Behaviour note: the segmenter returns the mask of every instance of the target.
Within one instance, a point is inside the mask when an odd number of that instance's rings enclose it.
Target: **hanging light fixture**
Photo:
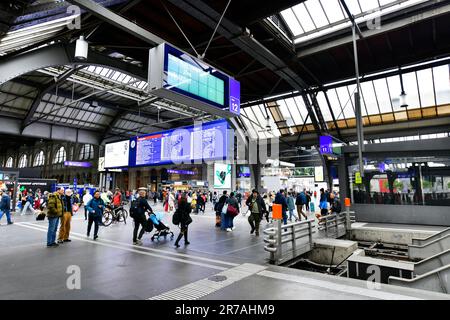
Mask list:
[[[408,107],[407,100],[407,96],[404,90],[402,74],[401,70],[400,68],[400,72],[399,77],[400,75],[401,92],[399,97],[400,99],[400,108],[406,108]]]
[[[86,60],[88,55],[88,43],[85,41],[84,36],[80,36],[80,38],[76,41],[75,54],[75,59],[82,60]]]

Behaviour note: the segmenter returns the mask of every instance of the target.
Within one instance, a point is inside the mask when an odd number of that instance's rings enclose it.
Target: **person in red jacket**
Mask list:
[[[122,195],[119,188],[116,188],[115,191],[115,193],[113,197],[112,204],[115,207],[119,207],[121,204],[121,197]]]

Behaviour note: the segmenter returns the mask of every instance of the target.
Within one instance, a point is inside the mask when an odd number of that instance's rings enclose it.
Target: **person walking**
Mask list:
[[[304,190],[298,194],[296,199],[297,213],[299,220],[301,220],[301,214],[307,221],[307,216],[304,212],[303,210],[303,206],[306,205],[307,201],[307,198],[305,193],[306,191],[306,189],[302,189]]]
[[[223,211],[224,206],[227,204],[228,197],[227,190],[224,190],[222,195],[219,199],[216,210],[216,216],[219,216],[219,219],[216,219],[216,227],[218,221],[220,222],[219,226],[222,230],[226,230],[226,222],[225,215]]]
[[[88,218],[88,211],[86,207],[89,202],[93,198],[88,189],[87,189],[83,192],[85,192],[83,196],[82,201],[84,205],[84,210],[85,222]]]
[[[7,224],[10,225],[14,223],[11,220],[10,209],[11,203],[11,199],[7,190],[2,188],[1,190],[0,188],[0,222],[4,214],[5,216],[6,214]]]
[[[56,240],[56,236],[58,225],[59,219],[63,214],[63,209],[64,207],[62,197],[64,194],[64,188],[60,187],[56,192],[49,195],[48,204],[47,209],[48,207],[47,216],[49,224],[47,235],[47,247],[56,247],[59,245],[55,242]]]
[[[282,188],[276,195],[275,197],[274,204],[278,204],[282,206],[282,214],[283,222],[286,226],[287,222],[287,202],[285,196],[285,192]]]
[[[251,229],[250,234],[256,233],[254,234],[259,237],[259,231],[260,223],[262,219],[264,213],[267,212],[266,205],[263,199],[260,195],[258,191],[254,189],[251,196],[247,198],[246,203],[251,213],[248,219],[249,225],[250,223]]]
[[[178,208],[174,215],[178,215],[180,231],[175,243],[175,247],[178,248],[180,247],[179,242],[184,235],[184,239],[185,245],[189,245],[190,243],[188,240],[188,227],[191,222],[192,222],[192,217],[191,219],[190,214],[192,209],[188,202],[187,203],[187,198],[185,194],[184,193],[181,197]]]
[[[229,232],[233,231],[235,229],[234,222],[234,218],[239,214],[240,210],[238,201],[235,196],[235,192],[231,192],[229,197],[227,201],[228,205],[226,215],[225,213],[226,227],[226,231]]]
[[[324,216],[328,214],[328,203],[327,195],[325,192],[323,188],[321,188],[320,191],[320,198],[319,207],[321,210],[321,215]]]
[[[71,222],[73,214],[73,208],[72,210],[73,202],[73,196],[72,198],[73,192],[69,189],[65,189],[65,195],[62,196],[63,208],[63,214],[61,218],[60,228],[59,233],[58,240],[58,244],[61,244],[65,242],[72,242],[69,238],[70,231],[71,227]]]
[[[94,229],[94,235],[93,239],[96,240],[98,236],[99,225],[101,225],[101,221],[103,214],[104,209],[106,205],[100,195],[100,191],[96,190],[94,193],[94,197],[85,205],[85,210],[87,210],[89,214],[88,213],[88,218],[87,237],[90,237],[90,233],[93,223],[95,224]]]
[[[310,208],[311,198],[311,194],[310,192],[306,192],[306,203],[305,207],[307,212],[311,212]]]
[[[292,221],[292,217],[296,218],[295,219],[295,221],[298,221],[298,217],[296,215],[294,211],[295,209],[295,204],[293,195],[290,191],[288,194],[287,201],[287,206],[289,213],[289,221],[293,222]]]
[[[146,199],[146,188],[139,188],[139,196],[136,201],[135,208],[137,209],[133,213],[132,217],[134,221],[133,240],[133,245],[143,245],[141,240],[145,232],[147,220],[145,215],[148,210],[151,214],[153,211]],[[138,230],[141,225],[141,231]],[[139,231],[139,236],[137,235]]]
[[[27,214],[28,210],[30,210],[32,214],[35,214],[34,205],[34,197],[32,193],[33,192],[28,192],[26,196],[26,200],[22,210],[21,213],[21,215],[23,215]]]

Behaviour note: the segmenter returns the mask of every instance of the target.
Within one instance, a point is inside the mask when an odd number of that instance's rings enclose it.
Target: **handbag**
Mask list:
[[[73,204],[72,209],[73,212],[77,212],[79,209],[79,205],[77,204]]]
[[[45,212],[41,212],[37,215],[36,220],[37,221],[43,221],[45,219],[46,215],[46,214]]]
[[[238,210],[234,207],[230,205],[228,205],[227,212],[228,215],[233,216],[233,217],[238,215]]]

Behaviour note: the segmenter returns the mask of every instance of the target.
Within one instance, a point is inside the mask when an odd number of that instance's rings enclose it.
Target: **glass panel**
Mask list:
[[[376,95],[379,105],[381,113],[382,113],[392,112],[392,110],[390,98],[388,90],[385,79],[380,79],[373,81],[375,89]],[[398,86],[399,88],[399,79],[400,78],[396,77],[398,81],[394,81]],[[391,84],[392,83],[389,83],[390,89],[392,93]],[[399,90],[398,95],[401,94]],[[393,78],[395,77],[390,77]]]
[[[352,102],[350,98],[349,94],[347,90],[347,87],[340,87],[336,89],[340,101],[342,106],[344,117],[345,118],[347,119],[355,117],[354,111],[352,106]],[[340,118],[339,116],[338,119]]]
[[[345,19],[345,18],[340,7],[339,0],[321,0],[322,4],[327,16],[331,23]]]
[[[337,121],[338,120],[343,119],[344,116],[341,110],[340,103],[337,96],[336,92],[334,89],[332,90],[327,91],[327,93],[334,115]]]
[[[295,36],[303,33],[303,31],[292,9],[290,8],[281,12],[282,17],[284,18],[292,33]]]
[[[414,71],[413,73],[407,73],[402,76],[403,78],[404,89],[407,96],[408,109],[420,108],[420,107],[417,84],[417,83]]]
[[[362,82],[361,85],[361,89],[363,98],[366,105],[367,111],[369,115],[378,114],[379,114],[379,111],[377,102],[374,90],[373,91],[373,86],[372,82]]]
[[[361,10],[358,3],[358,0],[345,0],[346,3],[348,8],[349,8],[350,12],[354,15],[361,13]]]
[[[379,0],[360,0],[359,2],[364,13],[365,12],[372,10],[377,9],[379,8],[378,1]]]
[[[422,107],[426,107],[433,106],[435,105],[434,94],[433,83],[433,79],[431,69],[425,69],[427,70],[422,70],[417,72],[417,77],[419,84],[420,97],[421,99]]]
[[[319,2],[319,0],[309,0],[304,3],[307,7],[311,16],[314,20],[314,22],[317,28],[323,27],[324,26],[328,24],[328,22],[323,10]]]
[[[292,115],[294,124],[299,125],[303,125],[304,121],[304,119],[300,113],[293,98],[283,99],[283,103],[285,103]]]
[[[300,110],[300,113],[304,120],[305,119],[307,118],[308,112],[306,107],[304,104],[303,98],[301,97],[296,97],[294,98],[299,110]],[[308,117],[308,121],[305,122],[307,123],[311,123],[311,121],[310,117]]]
[[[320,109],[325,121],[332,121],[332,117],[327,103],[326,100],[325,96],[323,92],[319,92],[317,96],[317,101],[319,105]]]
[[[450,82],[449,69],[450,65],[446,65],[442,66],[433,68],[436,97],[437,105],[450,103]]]
[[[293,8],[294,12],[299,20],[300,20],[304,30],[307,32],[315,29],[315,27],[303,3],[302,3],[294,7]]]

